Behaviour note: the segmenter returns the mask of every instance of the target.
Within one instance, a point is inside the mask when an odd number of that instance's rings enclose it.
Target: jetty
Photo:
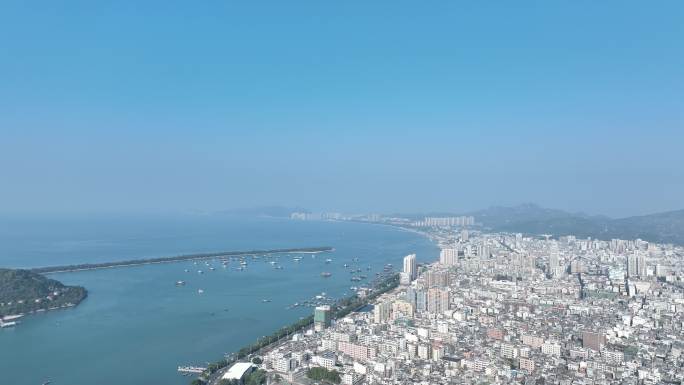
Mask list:
[[[301,253],[314,254],[332,251],[335,250],[327,245],[322,247],[293,248],[285,249],[257,250],[241,251],[230,251],[190,254],[166,257],[149,258],[128,260],[108,262],[40,267],[29,269],[33,272],[43,274],[67,272],[71,272],[109,268],[128,267],[150,264],[167,263],[194,260],[251,256],[265,256],[274,254],[297,253]]]
[[[208,368],[204,367],[184,366],[178,366],[177,371],[181,373],[192,373],[199,374],[203,372]]]

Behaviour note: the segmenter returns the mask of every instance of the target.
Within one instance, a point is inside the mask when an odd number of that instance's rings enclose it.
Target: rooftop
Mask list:
[[[246,372],[252,368],[252,363],[246,362],[237,362],[223,375],[222,379],[229,379],[227,380],[234,379],[239,380],[243,377]]]

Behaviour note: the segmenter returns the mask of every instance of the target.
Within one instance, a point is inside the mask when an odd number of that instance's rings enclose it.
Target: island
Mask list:
[[[15,324],[14,320],[23,314],[70,307],[77,305],[87,297],[87,290],[80,286],[68,286],[58,281],[29,270],[0,268],[0,327],[11,326]]]

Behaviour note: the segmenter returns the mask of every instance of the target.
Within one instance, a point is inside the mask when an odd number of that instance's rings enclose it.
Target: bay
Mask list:
[[[169,216],[159,217],[101,217],[93,218],[0,220],[0,267],[30,267],[164,256],[204,252],[301,247],[333,246],[336,251],[315,256],[300,253],[301,261],[294,261],[294,254],[280,255],[274,261],[283,268],[278,270],[267,260],[249,260],[246,270],[238,271],[233,260],[226,269],[212,261],[213,271],[203,263],[184,262],[55,274],[51,276],[67,284],[82,285],[89,290],[89,298],[76,308],[27,316],[18,327],[0,330],[0,384],[40,384],[49,379],[55,384],[188,384],[190,379],[175,372],[178,365],[204,365],[312,312],[312,308],[285,309],[289,305],[322,293],[337,298],[350,294],[351,276],[343,264],[357,265],[371,276],[389,262],[400,268],[404,254],[417,253],[419,261],[433,261],[439,252],[429,240],[417,234],[385,226],[349,222],[297,221],[270,218],[250,219],[207,216]],[[331,278],[320,277],[322,271],[332,272]],[[177,280],[187,281],[185,286],[175,287]]]

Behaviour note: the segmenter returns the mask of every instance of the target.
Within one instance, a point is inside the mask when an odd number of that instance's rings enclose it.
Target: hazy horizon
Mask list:
[[[531,202],[545,207],[617,218],[684,209],[684,71],[682,2],[666,1],[654,6],[632,1],[488,4],[378,2],[242,4],[212,1],[188,4],[121,2],[102,4],[75,1],[75,6],[8,1],[0,17],[3,52],[0,75],[0,213],[30,214],[211,211],[272,205],[341,212],[459,212]]]

